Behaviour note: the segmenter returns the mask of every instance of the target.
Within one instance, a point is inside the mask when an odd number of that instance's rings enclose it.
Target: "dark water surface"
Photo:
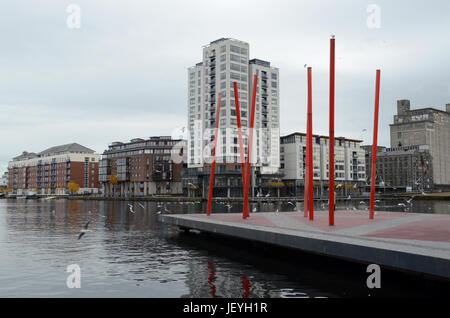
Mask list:
[[[415,286],[414,280],[395,273],[383,275],[383,287],[377,291],[366,288],[366,265],[355,265],[330,261],[323,258],[276,250],[221,238],[212,239],[208,236],[196,234],[184,235],[175,228],[157,222],[157,212],[168,213],[198,213],[204,209],[204,203],[172,203],[112,201],[39,200],[12,200],[2,199],[0,203],[0,297],[311,297],[424,296],[442,292],[432,286],[428,292],[422,285]],[[417,201],[407,206],[397,205],[403,201],[377,202],[377,209],[386,210],[437,213],[450,214],[450,201]],[[68,288],[66,282],[69,274],[66,267],[76,263],[81,269],[81,288]],[[256,208],[260,211],[288,211],[294,208],[286,203],[259,203]],[[368,203],[358,201],[338,202],[338,209],[364,208]],[[218,212],[241,212],[241,204],[235,204],[229,209],[223,204],[216,204],[214,210]],[[82,227],[89,220],[89,231],[78,241],[78,236]],[[132,204],[135,213],[130,213],[128,204]],[[323,208],[323,204],[317,203],[317,209]],[[297,203],[298,209],[302,209],[302,203]]]

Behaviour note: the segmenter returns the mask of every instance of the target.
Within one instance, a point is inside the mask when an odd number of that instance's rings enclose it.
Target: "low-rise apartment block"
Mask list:
[[[355,191],[362,190],[366,181],[365,156],[365,151],[360,147],[361,140],[357,140],[340,137],[335,137],[335,184],[338,192],[341,188],[344,195],[351,190]],[[280,155],[281,171],[284,175],[283,180],[286,186],[287,195],[298,195],[303,193],[304,189],[305,168],[306,162],[306,134],[297,132],[280,138]],[[329,158],[329,137],[325,136],[313,135],[313,178],[315,195],[320,196],[328,192],[329,168],[328,160]]]
[[[75,143],[65,145],[55,146],[38,153],[28,152],[24,151],[21,155],[14,158],[9,162],[8,167],[9,178],[8,185],[14,194],[22,195],[29,194],[69,194],[68,183],[71,182],[75,183],[80,187],[77,193],[97,193],[98,189],[98,164],[100,156],[93,150]]]
[[[113,142],[103,154],[100,163],[99,180],[102,186],[102,191],[105,196],[143,196],[159,194],[182,194],[181,178],[184,162],[184,154],[185,141],[180,139],[173,139],[169,136],[159,136],[146,139],[136,138],[127,143],[119,142]]]

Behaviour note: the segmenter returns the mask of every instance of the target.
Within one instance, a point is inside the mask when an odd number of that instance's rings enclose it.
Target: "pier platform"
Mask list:
[[[253,212],[248,219],[242,219],[242,213],[211,213],[210,217],[205,214],[162,214],[157,217],[161,222],[187,229],[191,229],[228,236],[241,239],[255,241],[316,254],[369,264],[376,264],[386,268],[421,274],[443,280],[450,280],[450,215],[391,212],[384,212],[376,211],[374,220],[369,220],[368,211],[335,211],[335,226],[328,226],[328,211],[315,211],[313,222],[303,216],[303,212]]]

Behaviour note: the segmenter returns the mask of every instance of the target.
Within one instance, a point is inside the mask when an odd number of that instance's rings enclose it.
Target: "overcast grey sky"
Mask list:
[[[109,0],[35,1],[5,0],[0,3],[0,137],[0,174],[5,169],[9,160],[23,151],[39,151],[55,145],[77,142],[101,153],[111,141],[156,135],[170,135],[174,128],[187,125],[187,68],[201,61],[203,45],[222,37],[232,37],[250,43],[250,57],[267,60],[280,69],[281,135],[305,130],[306,96],[306,63],[313,67],[313,133],[328,135],[329,34],[336,34],[336,135],[372,142],[375,69],[381,68],[379,144],[389,146],[389,125],[395,112],[397,99],[411,99],[412,108],[433,107],[443,110],[450,101],[450,35],[450,1],[328,1],[196,0],[170,1],[117,1]],[[65,10],[72,2],[81,8],[81,28],[69,29],[66,22],[69,15]],[[371,3],[381,8],[380,28],[368,28],[367,21],[371,13],[366,10]]]

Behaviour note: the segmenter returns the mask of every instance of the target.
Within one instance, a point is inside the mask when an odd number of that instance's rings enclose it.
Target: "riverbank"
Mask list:
[[[382,198],[397,198],[414,197],[414,199],[427,200],[450,200],[450,192],[437,192],[433,193],[408,193],[390,194],[386,194],[378,195]]]
[[[149,201],[172,202],[206,202],[206,199],[199,197],[169,196],[154,196],[132,197],[115,197],[93,196],[62,196],[65,198],[72,200],[102,200],[125,201]],[[432,193],[420,194],[416,193],[388,194],[377,194],[375,199],[402,199],[414,197],[415,200],[450,200],[450,192],[443,192],[439,193]],[[263,202],[303,202],[305,199],[298,197],[254,197],[249,199],[249,201],[254,203]],[[237,197],[230,198],[226,197],[216,197],[212,199],[215,202],[221,202],[238,203],[243,202],[243,198]],[[369,200],[370,196],[357,196],[353,197],[336,197],[337,202],[342,202],[350,200]],[[328,202],[328,197],[323,197],[319,198],[315,197],[313,201],[320,202]]]

